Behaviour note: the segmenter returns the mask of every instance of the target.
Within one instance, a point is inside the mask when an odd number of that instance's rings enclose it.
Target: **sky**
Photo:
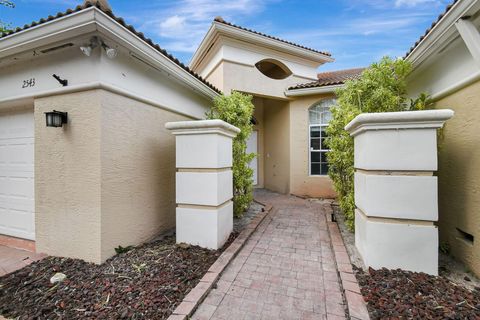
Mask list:
[[[300,1],[288,0],[143,0],[108,0],[116,16],[123,17],[126,21],[183,62],[188,63],[197,47],[208,30],[213,19],[218,16],[229,22],[318,50],[330,52],[336,61],[322,66],[318,71],[326,71],[366,66],[386,55],[393,57],[403,56],[406,52],[445,8],[451,0],[307,0]],[[0,6],[0,20],[10,23],[14,28],[81,4],[83,0],[13,0],[16,6],[12,9]]]

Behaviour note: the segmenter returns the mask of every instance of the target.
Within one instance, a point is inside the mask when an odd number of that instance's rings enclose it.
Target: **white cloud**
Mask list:
[[[432,0],[395,0],[395,7],[402,7],[404,6],[409,7],[413,7],[419,5],[430,3],[437,3],[440,1]]]
[[[268,2],[281,1],[278,0],[182,0],[178,1],[167,1],[148,3],[144,4],[143,8],[144,12],[135,12],[135,15],[147,17],[143,22],[139,29],[149,33],[152,33],[165,39],[161,43],[163,47],[170,51],[188,52],[193,53],[207,31],[213,20],[217,16],[222,16],[225,20],[237,23],[246,17],[250,17],[261,13]]]
[[[172,38],[183,35],[185,31],[186,27],[186,19],[185,17],[181,17],[177,15],[174,15],[159,23],[158,26],[158,31],[159,35],[163,37]]]

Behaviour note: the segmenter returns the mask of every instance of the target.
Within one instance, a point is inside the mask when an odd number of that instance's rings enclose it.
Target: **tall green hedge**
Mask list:
[[[0,20],[0,36],[3,32],[4,33],[9,31],[9,24],[8,24],[5,22]],[[15,6],[15,5],[12,1],[8,0],[0,0],[0,6],[6,6],[4,7],[14,8]]]
[[[233,177],[234,195],[233,199],[234,207],[234,215],[239,218],[249,207],[253,199],[253,170],[249,167],[249,163],[256,155],[253,153],[246,153],[247,141],[252,131],[253,127],[251,120],[254,112],[254,106],[252,102],[252,96],[233,91],[231,95],[226,96],[222,95],[216,98],[211,109],[206,115],[208,119],[220,119],[237,127],[242,131],[233,139]]]
[[[425,109],[430,103],[428,95],[424,94],[413,100],[407,98],[406,79],[411,70],[411,64],[405,60],[399,59],[394,60],[388,57],[384,57],[378,62],[365,69],[358,80],[346,81],[345,86],[337,91],[337,105],[332,108],[332,118],[327,129],[328,138],[326,142],[331,151],[327,155],[329,163],[329,175],[333,181],[335,189],[337,193],[340,206],[344,214],[347,226],[352,230],[354,229],[354,211],[355,207],[354,198],[354,148],[353,139],[344,128],[348,123],[361,113],[388,112]]]

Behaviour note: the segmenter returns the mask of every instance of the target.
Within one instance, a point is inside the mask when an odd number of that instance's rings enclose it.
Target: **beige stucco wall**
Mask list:
[[[168,121],[190,120],[183,116],[102,90],[93,90],[87,92],[68,94],[35,100],[35,170],[37,251],[55,255],[74,257],[99,263],[115,254],[114,248],[118,246],[137,245],[175,225],[175,154],[174,137],[163,126]],[[44,113],[53,109],[68,111],[69,124],[63,128],[46,128]]]
[[[175,226],[175,138],[165,127],[165,122],[192,120],[174,113],[102,90],[100,97],[101,101],[101,128],[102,132],[101,147],[101,188],[102,196],[101,200],[102,210],[101,230],[102,238],[102,261],[116,253],[113,249],[119,245],[124,246],[134,244],[138,244],[150,239],[165,230]]]
[[[332,98],[333,95],[326,94],[324,95],[317,95],[298,97],[294,100],[290,102],[290,160],[290,193],[295,195],[313,197],[332,198],[336,197],[331,180],[328,176],[309,176],[309,109],[312,105],[321,100],[327,98]]]
[[[94,90],[86,92],[68,94],[36,99],[34,104],[35,132],[35,208],[36,248],[37,252],[44,252],[52,255],[83,258],[89,261],[97,262],[101,260],[101,169],[100,146],[100,118],[101,110],[99,92]],[[53,109],[68,112],[69,125],[62,128],[56,128],[46,127],[44,113]]]
[[[290,117],[288,101],[272,100],[266,98],[263,102],[264,118],[264,184],[265,188],[284,194],[289,193],[290,188],[289,184],[290,160],[290,137]]]
[[[286,88],[301,83],[312,81],[312,79],[307,79],[293,75],[285,79],[279,80],[272,79],[264,75],[253,65],[247,65],[225,61],[221,62],[223,73],[223,92],[228,93],[232,90],[240,91],[260,96],[285,99],[284,93]]]
[[[206,80],[216,87],[217,88],[222,91],[224,91],[224,70],[223,63],[220,63],[210,72],[206,78]]]
[[[447,243],[451,249],[451,254],[464,263],[470,269],[480,276],[480,199],[479,191],[480,171],[480,125],[480,81],[471,85],[440,100],[436,104],[436,108],[452,108],[455,112],[454,117],[447,122],[443,133],[444,137],[439,142],[440,146],[439,151],[439,221],[440,243]],[[475,236],[473,245],[463,240],[456,228]]]

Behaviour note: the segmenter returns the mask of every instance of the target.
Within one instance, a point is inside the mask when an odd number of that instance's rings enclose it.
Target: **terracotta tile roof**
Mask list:
[[[95,7],[97,8],[113,19],[118,23],[127,29],[157,51],[182,68],[193,76],[218,93],[222,92],[195,72],[191,70],[191,69],[158,45],[154,43],[151,39],[145,37],[143,33],[139,32],[131,25],[126,24],[123,18],[115,16],[111,10],[105,10],[97,1],[86,1],[83,5],[78,6],[73,9],[69,9],[64,12],[59,12],[54,16],[51,15],[46,18],[43,18],[38,21],[34,21],[21,27],[19,27],[11,31],[0,34],[0,40],[3,38],[28,29],[44,23],[64,17],[91,7]]]
[[[352,69],[348,69],[328,72],[318,73],[317,76],[318,80],[306,83],[298,84],[294,86],[288,88],[288,90],[302,89],[320,87],[326,86],[343,84],[345,81],[350,80],[358,79],[365,68],[354,68]]]
[[[405,55],[404,58],[407,58],[412,52],[424,39],[431,31],[443,18],[459,0],[453,0],[446,8],[443,13],[440,14],[437,18],[431,25],[424,33],[414,44]]]
[[[331,56],[331,54],[330,53],[325,51],[321,51],[307,47],[291,42],[272,36],[259,32],[246,28],[242,27],[226,21],[221,17],[215,17],[214,21],[217,22],[246,31],[265,37],[298,47],[304,49],[317,53],[319,53],[327,56]]]

